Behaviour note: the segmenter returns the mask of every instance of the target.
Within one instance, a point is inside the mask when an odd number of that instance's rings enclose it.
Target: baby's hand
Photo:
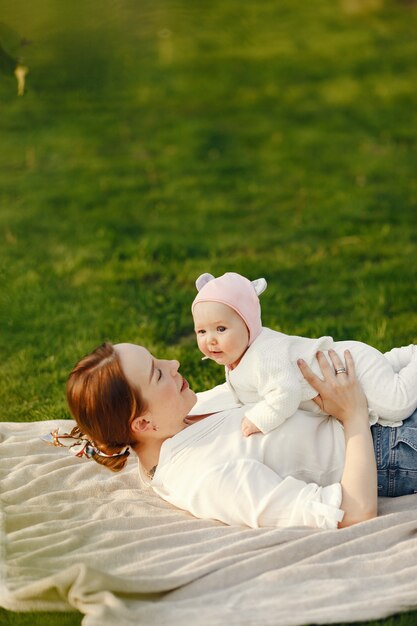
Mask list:
[[[247,437],[254,433],[261,432],[246,416],[242,421],[241,425],[241,429],[244,436]]]

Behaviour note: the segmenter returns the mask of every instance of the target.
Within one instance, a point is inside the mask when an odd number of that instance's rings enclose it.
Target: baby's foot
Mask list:
[[[410,344],[410,345],[392,349],[384,354],[385,358],[387,359],[395,373],[399,372],[413,361],[417,360],[417,344]]]
[[[241,425],[241,429],[244,436],[247,437],[255,433],[261,432],[246,416],[242,421]]]

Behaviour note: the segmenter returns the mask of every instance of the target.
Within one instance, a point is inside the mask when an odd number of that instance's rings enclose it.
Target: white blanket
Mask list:
[[[224,526],[218,522],[197,520],[187,513],[175,509],[150,492],[139,489],[136,460],[132,457],[123,473],[114,474],[90,461],[73,457],[65,449],[49,446],[37,437],[57,427],[68,432],[74,423],[64,420],[32,423],[0,423],[1,518],[1,606],[14,611],[78,610],[85,614],[83,626],[111,626],[115,625],[168,626],[175,624],[195,626],[242,625],[289,626],[375,619],[417,607],[417,495],[380,500],[380,518],[344,530],[320,531],[304,528],[274,529],[253,529]]]

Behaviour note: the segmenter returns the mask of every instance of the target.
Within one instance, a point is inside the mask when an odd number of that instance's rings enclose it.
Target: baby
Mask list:
[[[417,350],[414,344],[401,348],[396,348],[384,354],[364,343],[353,341],[335,341],[330,337],[326,336],[315,339],[287,335],[262,326],[259,296],[266,288],[267,284],[264,278],[252,281],[236,273],[227,273],[217,278],[207,273],[200,276],[196,282],[198,293],[192,305],[192,309],[198,346],[205,357],[225,366],[226,380],[237,402],[250,406],[242,423],[242,431],[245,437],[257,432],[266,433],[280,425],[299,408],[320,412],[319,406],[311,400],[318,394],[304,379],[297,365],[297,359],[303,358],[318,376],[320,372],[315,358],[317,351],[326,351],[333,348],[341,357],[346,349],[350,350],[354,359],[356,372],[367,397],[370,413],[370,424],[379,421],[382,425],[397,426],[417,408]],[[336,369],[336,374],[344,375],[346,369]]]

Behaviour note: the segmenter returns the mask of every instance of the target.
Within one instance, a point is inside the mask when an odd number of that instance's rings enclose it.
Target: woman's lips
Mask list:
[[[184,377],[183,380],[181,388],[181,392],[190,387],[189,386],[189,385],[186,379]]]

